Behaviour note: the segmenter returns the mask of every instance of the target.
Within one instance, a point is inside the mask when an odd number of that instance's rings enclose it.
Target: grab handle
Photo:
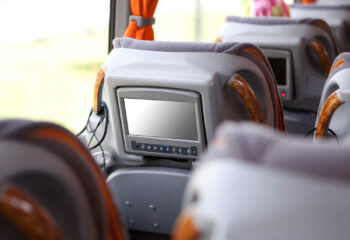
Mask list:
[[[312,41],[310,45],[311,49],[316,53],[321,63],[324,74],[328,76],[329,72],[330,72],[331,64],[330,58],[328,54],[328,53],[323,45],[320,41],[315,39],[315,40]]]
[[[323,138],[328,127],[333,114],[338,107],[344,103],[350,101],[350,90],[341,90],[339,89],[329,96],[325,102],[323,106],[317,123],[315,136],[318,140]]]
[[[195,223],[194,219],[192,215],[185,211],[184,212],[180,214],[180,215],[176,221],[175,227],[173,232],[173,236],[171,240],[196,240],[200,238],[201,237],[201,233],[198,229]]]
[[[20,229],[29,240],[63,240],[64,238],[51,216],[41,205],[28,195],[19,189],[14,187],[8,187],[0,196],[0,214],[11,221],[18,229]]]
[[[264,118],[261,110],[254,92],[250,86],[242,77],[237,75],[233,78],[229,85],[239,94],[243,101],[247,109],[251,119],[255,122],[259,123],[263,123],[264,122]]]

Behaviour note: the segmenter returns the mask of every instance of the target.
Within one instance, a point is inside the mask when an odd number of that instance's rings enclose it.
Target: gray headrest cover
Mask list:
[[[56,129],[65,133],[72,138],[76,138],[74,135],[62,127],[52,123],[44,122],[36,122],[25,120],[0,120],[0,139],[6,140],[6,139],[18,141],[24,141],[43,148],[53,153],[58,156],[74,171],[81,182],[89,202],[92,208],[92,213],[96,221],[106,218],[102,207],[103,201],[101,196],[98,192],[100,188],[93,177],[92,171],[84,160],[80,153],[79,153],[72,147],[66,143],[54,140],[40,139],[34,139],[30,137],[31,133],[37,129]],[[104,223],[100,220],[97,227],[100,234],[104,232]],[[89,154],[90,158],[89,161],[95,162]],[[78,139],[76,141],[83,146]]]
[[[191,42],[178,42],[156,41],[152,41],[136,40],[132,38],[126,38],[114,38],[113,43],[114,48],[127,48],[132,49],[152,51],[175,52],[213,52],[230,54],[241,55],[248,58],[259,66],[261,63],[261,61],[255,57],[251,57],[250,55],[243,51],[248,48],[253,49],[263,58],[266,63],[269,63],[263,52],[256,45],[248,43],[225,42],[215,43]]]
[[[329,27],[328,28],[320,24],[315,24],[323,21],[324,25],[328,25],[324,20],[317,18],[307,18],[299,19],[295,18],[275,17],[243,17],[233,16],[229,16],[225,19],[229,22],[241,23],[245,24],[266,25],[286,25],[307,24],[312,25],[322,29],[327,33],[329,37],[330,37],[335,49],[336,53],[340,53],[338,48],[337,43]]]
[[[173,52],[212,52],[232,54],[239,54],[237,46],[241,45],[240,43],[234,42],[207,43],[199,42],[180,42],[158,41],[151,41],[137,40],[130,38],[117,38],[113,40],[113,44],[115,48],[128,48],[133,49],[154,51]],[[257,48],[254,44],[251,48]]]
[[[316,19],[311,18],[297,19],[281,17],[245,17],[233,16],[229,16],[225,19],[229,22],[246,23],[251,24],[270,25],[278,25],[297,24],[306,24],[315,20]]]
[[[326,9],[332,10],[336,9],[345,10],[350,10],[350,4],[346,4],[342,3],[343,4],[293,4],[289,7],[294,8],[298,8],[313,9],[317,10],[318,9],[323,9],[328,10]]]
[[[222,42],[218,43],[187,42],[177,42],[155,41],[151,41],[137,40],[130,38],[115,38],[113,41],[114,48],[128,48],[132,49],[153,51],[174,52],[214,52],[221,53],[238,55],[246,58],[255,63],[260,69],[263,73],[267,80],[271,93],[275,93],[277,97],[273,104],[277,104],[275,101],[280,101],[278,94],[277,85],[276,85],[273,72],[268,60],[260,48],[253,44],[249,43]],[[247,49],[251,49],[255,51],[260,55],[263,60],[263,62],[256,56],[246,51]],[[279,107],[275,106],[275,110]]]
[[[227,143],[221,147],[210,145],[208,152],[201,158],[204,160],[216,160],[219,158],[237,159],[267,166],[309,175],[345,181],[350,181],[350,150],[349,146],[342,146],[334,142],[328,141],[320,143],[313,143],[310,139],[286,136],[256,124],[228,122],[219,127],[216,137],[222,139]]]
[[[342,70],[350,67],[350,53],[348,52],[344,52],[339,55],[338,55],[334,61],[332,66],[331,68],[332,70],[335,64],[336,64],[338,60],[344,60],[344,63],[336,68],[336,69],[329,74],[327,81],[333,77],[336,73]]]

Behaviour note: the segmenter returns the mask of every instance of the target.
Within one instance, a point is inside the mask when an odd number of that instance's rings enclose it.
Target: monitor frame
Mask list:
[[[205,146],[205,136],[201,103],[199,94],[194,92],[182,90],[177,90],[149,87],[121,87],[116,90],[116,95],[117,97],[120,117],[125,150],[128,153],[132,153],[140,155],[171,158],[186,159],[196,159],[203,150]],[[197,140],[191,140],[167,138],[149,136],[135,135],[129,134],[129,131],[126,112],[125,103],[124,99],[137,99],[166,101],[177,102],[186,102],[194,104],[194,109],[197,132]]]
[[[263,48],[263,51],[266,56],[267,59],[272,58],[281,58],[286,59],[286,84],[284,85],[279,85],[277,83],[278,86],[279,93],[282,100],[292,100],[294,97],[293,84],[293,80],[292,71],[293,73],[292,55],[290,51],[286,50],[275,49],[271,49]]]

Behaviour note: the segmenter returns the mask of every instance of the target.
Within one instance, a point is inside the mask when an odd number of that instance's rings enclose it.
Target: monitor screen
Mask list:
[[[268,59],[269,61],[275,76],[277,84],[282,86],[286,86],[287,84],[287,62],[286,58],[280,58],[272,57],[268,57]]]
[[[197,142],[198,138],[196,122],[195,107],[194,103],[188,102],[184,102],[166,101],[158,100],[140,99],[124,98],[124,102],[129,135],[133,135],[151,137],[155,137],[172,139],[193,140]]]

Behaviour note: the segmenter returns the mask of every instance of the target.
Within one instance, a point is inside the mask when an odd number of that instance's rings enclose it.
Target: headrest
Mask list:
[[[234,47],[239,44],[235,42],[229,43],[213,43],[191,42],[179,42],[157,41],[148,41],[138,40],[131,38],[117,38],[113,40],[113,46],[116,48],[128,48],[133,49],[154,51],[175,52],[213,52],[235,54]]]
[[[267,61],[262,51],[256,45],[248,43],[226,42],[213,43],[193,42],[180,42],[158,41],[148,41],[138,40],[131,38],[117,38],[113,40],[113,46],[116,48],[125,48],[150,51],[175,52],[211,52],[241,55],[248,49],[253,49],[262,61]]]
[[[285,240],[300,239],[346,239],[350,231],[347,224],[350,219],[350,212],[348,208],[348,199],[350,195],[350,165],[349,158],[350,150],[348,146],[343,146],[330,142],[319,144],[314,144],[309,140],[293,137],[287,137],[256,125],[245,124],[226,123],[219,128],[216,138],[203,158],[204,162],[193,173],[186,190],[183,203],[184,209],[178,218],[174,231],[174,240],[191,239],[248,239],[255,240],[262,239]]]
[[[115,46],[114,52],[109,55],[111,56],[106,62],[103,68],[102,78],[97,78],[95,88],[94,106],[101,106],[102,91],[101,87],[105,76],[104,71],[107,74],[109,64],[112,65],[113,53],[117,53],[118,53],[118,49],[130,49],[147,51],[147,54],[152,54],[152,52],[172,53],[184,53],[185,56],[188,53],[191,57],[194,55],[189,53],[218,53],[218,57],[226,57],[225,54],[240,56],[249,60],[257,66],[265,76],[268,86],[268,87],[273,94],[274,104],[279,105],[274,108],[279,109],[281,108],[277,87],[275,83],[273,72],[269,63],[265,55],[256,45],[248,43],[237,43],[233,42],[217,43],[178,42],[149,41],[137,40],[130,38],[116,38],[113,42],[114,48]],[[221,71],[226,68],[227,69],[226,65],[220,65],[211,64],[213,71]],[[280,117],[279,122],[282,130],[282,118]],[[280,115],[283,114],[281,110],[278,110]],[[95,113],[99,109],[94,107]],[[231,67],[233,65],[227,65]],[[156,55],[160,53],[155,53]]]
[[[175,52],[209,52],[224,53],[229,54],[242,55],[246,57],[250,60],[254,62],[259,66],[261,66],[261,60],[269,69],[268,61],[261,49],[255,45],[250,43],[224,42],[214,43],[192,42],[179,42],[157,41],[150,41],[138,40],[131,38],[126,38],[117,38],[113,40],[113,46],[116,48],[125,48],[141,50],[152,51]],[[273,70],[270,68],[271,74]]]
[[[73,176],[78,180],[81,188],[79,193],[77,192],[73,194],[82,194],[87,201],[98,236],[102,236],[106,237],[112,235],[117,239],[123,239],[121,230],[118,226],[120,223],[110,194],[106,184],[104,178],[96,165],[94,160],[85,147],[74,135],[62,127],[55,124],[44,122],[36,122],[21,120],[4,120],[0,122],[0,147],[8,146],[5,144],[12,144],[12,151],[15,147],[19,157],[24,154],[39,153],[38,151],[28,151],[32,148],[41,149],[45,155],[50,154],[54,160],[74,174]],[[31,192],[31,188],[25,189],[30,192],[27,193],[33,197],[46,207],[50,211],[55,211],[55,204],[65,204],[63,200],[64,196],[58,202],[54,199],[48,200],[50,195],[45,196],[44,204],[40,201],[45,192]],[[37,158],[29,154],[28,158],[16,159],[16,169],[21,173],[30,172],[33,168],[28,160]],[[57,177],[61,179],[52,182],[51,188],[58,188],[52,183],[56,182],[65,181],[64,176],[60,176],[58,172],[57,176],[52,176],[52,178]],[[5,161],[0,158],[0,168]],[[2,150],[2,157],[6,156],[6,151]],[[21,190],[21,182],[16,184]],[[66,219],[59,219],[61,224]],[[68,181],[65,186],[70,186]],[[43,166],[49,167],[43,162]],[[28,179],[27,184],[31,184]],[[67,191],[72,191],[68,187]],[[21,160],[23,167],[21,168]],[[37,171],[41,171],[38,167]]]
[[[338,10],[336,9],[343,10],[350,10],[350,4],[343,4],[345,3],[339,4],[334,3],[336,4],[331,3],[333,4],[293,4],[289,7],[293,8],[297,8],[314,9],[319,9],[319,10],[323,9],[328,10],[326,9]]]
[[[218,128],[215,140],[210,146],[208,152],[201,158],[205,161],[216,161],[219,159],[236,159],[262,165],[266,167],[282,169],[283,170],[305,175],[310,175],[325,178],[329,178],[344,181],[350,181],[350,163],[349,159],[350,153],[350,147],[339,145],[335,142],[328,141],[316,144],[308,139],[293,137],[286,137],[281,134],[254,124],[242,123],[241,124],[232,122],[224,124]]]
[[[271,17],[254,17],[256,18],[250,17],[229,16],[225,19],[229,22],[244,23],[250,24],[265,25],[288,25],[307,24],[314,25],[320,27],[325,30],[329,30],[330,28],[326,22],[324,20],[316,18],[304,18],[300,19],[296,18]]]
[[[317,118],[315,126],[316,126],[315,134],[314,136],[315,140],[321,140],[325,136],[328,131],[338,138],[338,140],[342,142],[349,136],[350,132],[349,133],[350,128],[348,124],[349,109],[350,93],[349,77],[350,57],[350,53],[344,53],[340,54],[334,61],[330,73],[324,86],[319,106]]]
[[[331,39],[337,54],[339,52],[338,45],[334,37],[330,27],[327,23],[327,22],[322,19],[316,18],[304,18],[300,19],[296,18],[271,17],[254,17],[256,18],[250,17],[229,16],[226,18],[227,22],[241,23],[261,25],[298,25],[307,24],[319,27],[325,31]]]
[[[349,68],[350,66],[350,53],[348,52],[344,52],[342,53],[336,57],[331,68],[330,74],[328,77],[328,79],[330,79],[338,72],[346,68]]]
[[[250,60],[254,62],[259,66],[261,66],[261,62],[265,64],[272,74],[272,69],[271,69],[267,59],[261,49],[255,45],[250,43],[224,42],[214,43],[192,42],[179,42],[157,41],[150,41],[138,40],[131,38],[122,38],[117,38],[113,40],[113,46],[116,48],[125,48],[141,50],[152,51],[175,52],[211,52],[241,55],[246,57]]]
[[[306,24],[315,20],[315,19],[310,18],[298,19],[279,17],[245,17],[233,16],[229,16],[225,19],[229,22],[247,23],[251,24],[270,25],[278,25],[297,24]],[[318,19],[319,20],[323,21],[324,20]]]

